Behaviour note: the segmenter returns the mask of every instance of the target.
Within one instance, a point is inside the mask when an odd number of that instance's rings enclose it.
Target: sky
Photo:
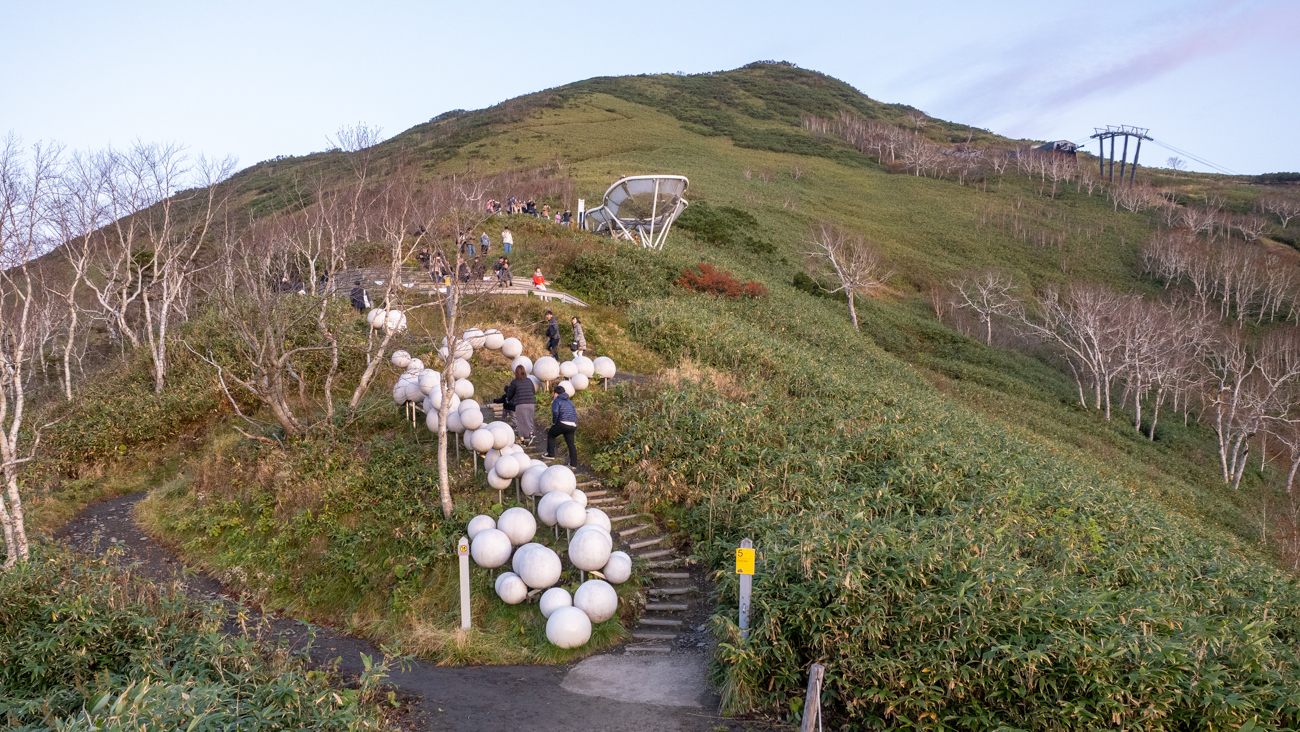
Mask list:
[[[1300,149],[1293,137],[1300,120],[1300,0],[997,1],[823,2],[660,0],[643,3],[358,1],[144,1],[0,0],[0,135],[11,132],[24,142],[52,141],[80,151],[141,141],[178,143],[206,156],[234,156],[242,167],[273,157],[323,150],[339,127],[364,121],[391,136],[451,109],[478,109],[515,96],[595,76],[724,70],[762,59],[784,60],[840,78],[880,101],[910,104],[930,114],[1018,138],[1086,141],[1094,127],[1124,123],[1148,128],[1156,143],[1143,148],[1143,162],[1163,166],[1176,149],[1191,169],[1249,173],[1300,170]]]

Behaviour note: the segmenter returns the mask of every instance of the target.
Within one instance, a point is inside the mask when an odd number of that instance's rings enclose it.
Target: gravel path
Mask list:
[[[674,704],[646,704],[645,683],[657,677],[677,686],[665,687],[665,693],[681,694],[681,678],[703,679],[704,656],[702,652],[695,657],[679,655],[682,673],[663,667],[664,659],[623,654],[595,656],[573,666],[439,667],[417,661],[391,671],[389,682],[411,702],[410,719],[417,728],[436,730],[559,730],[582,729],[635,732],[757,729],[741,722],[716,717],[716,698],[708,688],[698,688],[694,699],[675,698]],[[241,606],[214,578],[184,568],[175,554],[149,537],[134,521],[132,513],[143,492],[92,504],[59,532],[58,537],[78,550],[99,553],[114,546],[121,549],[124,562],[134,565],[137,573],[160,582],[180,581],[187,592],[203,599],[221,601],[233,611]],[[288,618],[266,614],[244,607],[250,626],[264,621],[273,633],[301,647],[315,631],[310,657],[324,665],[338,659],[340,671],[353,678],[362,671],[362,653],[378,659],[383,653],[368,641]],[[622,685],[598,694],[588,681],[596,669],[629,675]],[[228,625],[229,632],[240,632],[233,619]],[[619,697],[619,688],[628,688],[630,696]]]

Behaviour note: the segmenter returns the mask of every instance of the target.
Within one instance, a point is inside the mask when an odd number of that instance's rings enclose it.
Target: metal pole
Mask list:
[[[749,632],[749,618],[752,590],[753,570],[752,559],[753,561],[752,541],[748,538],[741,540],[740,549],[737,553],[737,571],[739,575],[739,626],[742,639],[747,639]],[[748,567],[743,566],[746,556],[750,563]]]
[[[1104,151],[1104,141],[1102,137],[1098,136],[1098,140],[1099,150],[1098,154],[1099,172],[1099,177],[1104,177],[1105,172],[1104,167],[1105,158]]]
[[[1124,134],[1124,142],[1122,150],[1120,166],[1120,182],[1123,183],[1125,175],[1125,169],[1127,162],[1127,150],[1129,139],[1129,134]]]
[[[1141,143],[1143,138],[1137,138],[1137,143],[1135,151],[1135,156],[1132,162],[1130,170],[1130,184],[1134,181],[1136,170],[1138,166],[1138,161],[1140,154]]]
[[[469,576],[469,551],[470,547],[468,539],[463,536],[458,540],[457,550],[459,565],[461,630],[467,630],[471,628],[470,581]]]
[[[1109,134],[1110,144],[1110,152],[1107,176],[1109,181],[1113,182],[1114,178],[1114,168],[1115,146],[1115,134]]]

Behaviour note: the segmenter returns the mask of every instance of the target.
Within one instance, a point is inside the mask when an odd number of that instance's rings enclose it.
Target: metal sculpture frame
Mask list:
[[[1125,137],[1120,158],[1120,167],[1119,182],[1124,183],[1126,165],[1130,166],[1128,183],[1132,183],[1136,173],[1142,140],[1153,141],[1149,134],[1149,129],[1126,125],[1108,125],[1104,128],[1094,128],[1095,132],[1090,137],[1098,140],[1099,176],[1114,182],[1115,150],[1115,137]],[[1130,163],[1127,159],[1128,144],[1131,137],[1137,140],[1134,157]],[[1106,139],[1110,139],[1110,148],[1108,161],[1103,147]]]
[[[621,178],[606,190],[600,206],[585,212],[583,219],[583,228],[598,233],[608,233],[614,238],[637,242],[645,249],[662,250],[672,225],[689,204],[683,195],[690,181],[683,175],[641,175]],[[627,217],[618,215],[624,203],[638,195],[653,194],[653,200],[649,217]],[[661,196],[668,197],[661,206]]]

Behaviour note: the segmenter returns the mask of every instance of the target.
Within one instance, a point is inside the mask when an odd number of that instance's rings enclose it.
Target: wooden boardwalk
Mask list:
[[[586,302],[570,294],[555,289],[539,290],[533,287],[530,277],[513,277],[509,285],[498,282],[495,276],[489,275],[480,280],[471,281],[469,285],[475,292],[484,291],[494,294],[537,297],[545,301],[556,301],[584,308],[589,306]],[[349,297],[352,283],[359,279],[370,293],[373,301],[376,288],[386,287],[390,271],[384,269],[370,268],[347,270],[336,275],[334,292],[336,296]],[[399,273],[398,291],[420,294],[433,295],[442,287],[433,281],[429,274],[416,268],[403,268]]]

